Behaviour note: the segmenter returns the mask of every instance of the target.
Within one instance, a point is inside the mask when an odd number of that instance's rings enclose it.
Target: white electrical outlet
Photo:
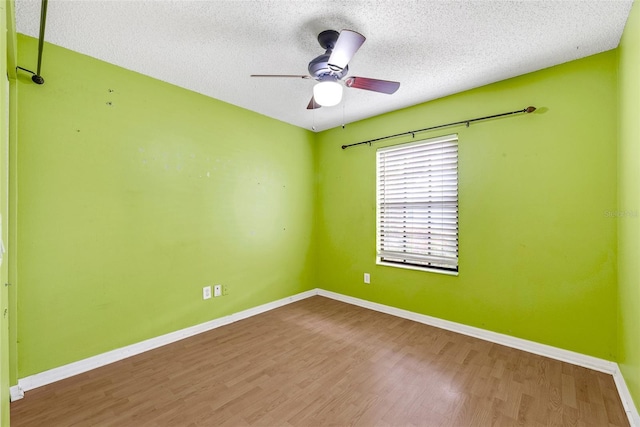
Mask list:
[[[214,285],[214,297],[218,297],[222,295],[222,289],[221,285]]]
[[[211,286],[206,286],[204,287],[203,288],[203,299],[210,299],[212,295],[211,292]]]
[[[368,273],[364,273],[364,283],[366,284],[370,284],[370,274]]]

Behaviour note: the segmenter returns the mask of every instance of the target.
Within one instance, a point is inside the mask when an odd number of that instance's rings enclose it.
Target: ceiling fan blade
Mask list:
[[[354,88],[372,91],[381,93],[392,94],[396,92],[400,86],[399,82],[367,78],[363,77],[349,77],[345,82],[346,86]]]
[[[335,71],[339,71],[344,69],[366,39],[364,36],[354,31],[348,30],[342,30],[338,38],[328,61],[328,66]]]
[[[253,74],[249,76],[252,77],[266,77],[287,78],[294,78],[311,79],[311,76],[307,75],[291,75],[271,74]]]
[[[307,107],[307,109],[316,109],[321,107],[315,100],[313,96],[312,97]]]

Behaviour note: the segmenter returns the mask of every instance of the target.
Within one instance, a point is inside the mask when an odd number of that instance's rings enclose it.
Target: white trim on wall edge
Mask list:
[[[446,320],[393,307],[329,291],[318,289],[318,295],[365,308],[436,327],[524,351],[612,375],[631,427],[640,427],[640,416],[617,363],[567,350],[511,336]]]
[[[13,401],[21,399],[24,397],[24,392],[20,386],[19,385],[15,385],[10,387],[10,401]]]
[[[631,427],[640,427],[640,415],[635,405],[632,397],[618,365],[616,365],[616,371],[612,375],[625,411],[628,417]]]
[[[216,328],[236,322],[309,297],[317,295],[317,289],[307,291],[226,316],[153,338],[91,357],[23,378],[18,380],[18,385],[10,388],[12,401],[24,398],[24,392],[98,368],[124,359]]]
[[[577,365],[612,375],[616,370],[616,363],[602,359],[519,338],[430,316],[377,303],[324,290],[319,290],[318,295],[376,311],[444,329],[506,346]]]
[[[321,289],[314,289],[220,318],[147,340],[23,378],[18,380],[18,384],[10,388],[11,401],[23,398],[25,392],[141,353],[250,317],[260,314],[285,305],[318,295],[354,305],[473,337],[591,369],[612,375],[631,426],[640,427],[640,416],[617,363],[567,350],[499,333],[393,307]]]

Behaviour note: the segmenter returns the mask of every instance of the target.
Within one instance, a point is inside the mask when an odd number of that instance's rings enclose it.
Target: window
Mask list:
[[[448,272],[458,272],[458,143],[457,134],[383,148],[377,150],[377,259],[379,264]]]

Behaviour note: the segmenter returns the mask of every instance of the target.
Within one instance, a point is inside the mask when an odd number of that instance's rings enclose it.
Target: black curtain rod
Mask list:
[[[42,53],[43,53],[44,43],[45,28],[47,11],[48,0],[42,0],[41,5],[40,31],[39,37],[38,48],[38,56],[37,69],[36,73],[32,77],[32,81],[40,85],[44,83],[44,80],[41,75]]]
[[[521,110],[514,111],[498,114],[482,117],[459,121],[425,128],[417,130],[404,132],[396,134],[360,142],[346,145],[342,145],[342,149],[365,144],[369,144],[383,140],[406,135],[413,135],[417,133],[435,129],[457,125],[466,124],[468,127],[470,123],[505,116],[521,113],[531,113],[535,111],[537,107],[530,106]]]

